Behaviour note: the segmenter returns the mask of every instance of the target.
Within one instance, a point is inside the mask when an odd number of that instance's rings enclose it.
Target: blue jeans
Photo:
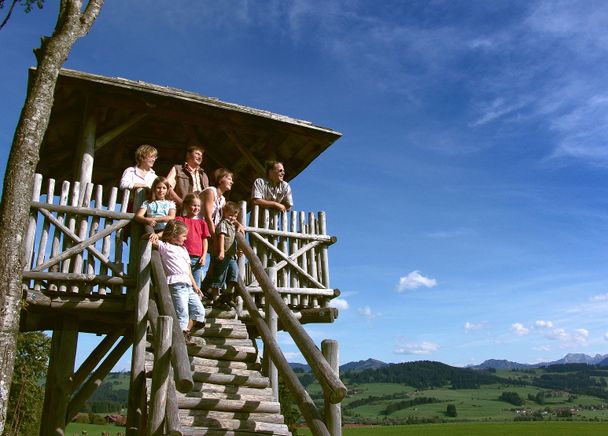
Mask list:
[[[190,256],[191,264],[191,270],[195,281],[200,288],[202,284],[202,281],[208,265],[202,265],[199,263],[200,257],[198,256]]]
[[[186,283],[175,283],[169,285],[169,288],[177,316],[178,317],[181,330],[186,330],[188,325],[189,319],[193,319],[194,321],[203,322],[205,321],[205,310],[203,304],[191,285]]]
[[[208,272],[203,282],[203,289],[206,290],[210,288],[217,289],[222,288],[225,284],[238,281],[238,273],[239,271],[236,259],[228,257],[220,261],[220,260],[215,257],[211,257],[211,260]]]

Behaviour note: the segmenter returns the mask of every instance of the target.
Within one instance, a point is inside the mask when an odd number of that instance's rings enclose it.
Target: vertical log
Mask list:
[[[82,128],[75,157],[75,170],[76,177],[82,186],[92,182],[93,167],[94,161],[97,121],[95,103],[87,99],[84,112]]]
[[[102,210],[103,208],[102,200],[103,196],[103,185],[97,185],[95,191],[95,209]],[[91,226],[89,232],[89,238],[95,235],[100,229],[101,221],[99,217],[93,217],[91,222]],[[88,274],[94,274],[97,261],[94,256],[87,255],[87,266],[86,270]],[[93,289],[90,285],[86,285],[87,287],[87,291],[91,293]],[[103,231],[103,226],[101,228]]]
[[[302,234],[307,234],[306,215],[305,211],[300,211],[299,216],[299,224],[300,228],[299,232]],[[308,253],[304,252],[298,259],[298,264],[304,271],[309,272],[308,267]],[[304,307],[308,307],[310,304],[310,300],[314,300],[314,298],[307,295],[302,299],[304,300],[302,303]],[[311,286],[306,279],[302,278],[301,285],[305,285],[307,287]],[[306,241],[304,240],[299,240],[299,247],[305,246]]]
[[[120,266],[120,268],[124,273],[123,250],[124,228],[122,228],[116,231],[115,238],[115,256],[114,260],[115,264]],[[120,211],[124,213],[127,211],[129,202],[130,192],[129,190],[124,190],[123,192]],[[112,292],[117,292],[120,294],[122,290],[121,288],[114,288]]]
[[[282,287],[289,287],[289,282],[288,267],[283,267],[280,272],[278,284]],[[285,232],[288,231],[288,212],[286,212],[281,214],[281,230]],[[281,239],[281,243],[280,248],[283,253],[288,256],[289,254],[289,246],[287,237],[283,236]]]
[[[246,226],[247,202],[242,200],[239,204],[240,209],[239,216],[239,221],[244,228]],[[244,281],[245,279],[246,259],[245,256],[240,256],[238,259],[239,275]],[[236,309],[238,314],[242,314],[243,306],[242,298],[236,292],[235,294],[237,301],[237,307]]]
[[[61,239],[61,232],[55,227],[52,240],[51,257],[54,257],[59,254]],[[69,182],[65,181],[62,183],[62,187],[59,202],[60,205],[67,205],[70,186]],[[65,219],[65,214],[59,213],[57,215],[57,219],[59,223],[63,224]],[[58,272],[63,264],[61,263],[51,267],[50,271],[54,272]],[[50,290],[56,291],[58,287],[54,284],[49,286]]]
[[[112,236],[108,235],[103,239],[102,248],[102,254],[107,258],[109,258],[110,250],[111,246]],[[108,210],[114,211],[116,204],[118,191],[116,187],[113,187],[110,193],[110,196],[108,204]],[[108,271],[108,267],[102,264],[100,267],[100,275],[106,275]],[[99,294],[104,295],[110,290],[103,286],[99,286]],[[113,222],[113,220],[106,218],[105,221],[105,225],[106,227],[110,226]]]
[[[67,412],[70,398],[73,391],[73,376],[78,334],[78,322],[76,317],[67,317],[62,320],[61,330],[53,331],[51,354],[47,376],[44,405],[40,431],[40,436],[63,435],[65,431]]]
[[[327,396],[324,398],[325,410],[325,414],[324,412],[326,426],[332,436],[342,436],[341,425],[341,403],[332,404]],[[338,378],[339,378],[339,351],[338,342],[334,340],[326,340],[328,339],[322,341],[321,348],[323,355]]]
[[[72,187],[71,194],[71,198],[70,205],[74,207],[78,207],[80,188],[80,182],[75,182]],[[76,222],[76,218],[74,215],[66,214],[66,218],[68,222],[68,226],[69,230],[73,233],[75,229]],[[71,259],[66,259],[62,265],[62,272],[67,274],[70,270]],[[63,243],[63,249],[64,251],[70,248],[74,244],[70,238],[64,238]],[[59,290],[64,293],[67,289],[65,285],[61,285]]]
[[[321,259],[323,267],[321,283],[322,282],[328,290],[330,287],[329,271],[328,258],[327,246],[324,245],[321,251]],[[319,230],[321,235],[327,235],[326,222],[326,216],[324,211],[320,211],[318,214]]]
[[[35,241],[37,211],[30,211],[30,215],[27,229],[24,240],[24,266],[27,271],[31,268],[31,262],[33,254],[33,249]],[[32,201],[39,201],[42,182],[42,174],[35,174],[34,179],[34,189],[32,195]]]
[[[266,374],[269,380],[273,393],[273,397],[275,401],[278,401],[278,394],[279,390],[278,381],[278,373],[277,368],[271,359],[269,351],[265,349],[264,352],[264,356],[266,367]],[[266,323],[270,332],[275,340],[277,339],[278,325],[278,315],[274,308],[267,301],[265,306],[266,318]],[[266,270],[269,278],[276,287],[277,273],[276,269],[271,267]]]
[[[290,231],[297,234],[297,212],[292,210],[291,215],[291,222],[290,220],[291,226]],[[299,279],[298,275],[295,271],[291,271],[291,287],[299,287]],[[297,238],[291,238],[291,253],[295,253],[298,249],[299,246]]]
[[[44,261],[46,254],[46,249],[47,245],[50,226],[49,220],[44,217],[43,219],[43,223],[39,241],[36,265],[41,265]],[[52,204],[54,196],[55,179],[49,179],[48,182],[47,196],[46,203],[48,204]],[[41,289],[41,285],[40,282],[35,283],[34,289],[38,291]]]
[[[139,264],[139,272],[137,280],[137,289],[135,297],[136,305],[131,366],[131,378],[128,404],[127,427],[141,434],[145,426],[145,358],[146,336],[148,303],[150,291],[150,270],[151,248],[150,242],[146,240],[140,242],[140,252],[142,253]]]
[[[154,361],[154,369],[152,379],[148,435],[159,436],[164,434],[164,427],[168,385],[168,381],[171,359],[171,340],[173,323],[173,319],[169,316],[159,316],[156,330],[157,334],[154,343],[155,356]]]
[[[258,256],[260,259],[264,268],[268,268],[268,250],[260,244],[258,250]],[[262,208],[262,229],[269,229],[270,221],[270,213],[268,208]]]
[[[88,208],[90,204],[93,186],[90,182],[85,185],[81,185],[81,193],[78,206]],[[78,230],[77,235],[81,241],[86,239],[88,224],[88,216],[77,216],[77,224]],[[84,251],[75,255],[72,267],[72,272],[79,274],[83,272],[83,265]],[[82,294],[87,287],[71,286],[71,292],[80,293]]]

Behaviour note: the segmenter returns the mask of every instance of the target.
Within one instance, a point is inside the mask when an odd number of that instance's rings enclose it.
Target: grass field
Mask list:
[[[114,425],[99,425],[89,424],[71,423],[66,426],[65,436],[82,435],[84,430],[87,436],[101,436],[102,432],[110,435],[111,436],[115,436],[119,433],[125,434],[125,428]]]
[[[455,436],[588,436],[605,436],[608,432],[608,423],[556,422],[544,422],[536,423],[531,423],[470,423],[436,424],[397,426],[382,426],[347,428],[343,429],[343,436]],[[298,434],[307,436],[312,435],[308,429],[298,429]]]

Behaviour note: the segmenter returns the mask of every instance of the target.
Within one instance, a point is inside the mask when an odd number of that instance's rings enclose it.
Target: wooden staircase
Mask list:
[[[274,401],[268,378],[263,376],[260,371],[260,362],[255,344],[249,336],[245,325],[237,318],[234,310],[207,309],[206,328],[192,331],[192,337],[188,349],[194,383],[193,391],[185,394],[177,392],[177,398],[182,435],[246,435],[250,434],[291,435],[280,412],[280,405],[278,401]],[[153,350],[149,349],[146,358],[146,373],[151,377],[153,362]],[[151,381],[148,377],[148,396],[150,391]]]

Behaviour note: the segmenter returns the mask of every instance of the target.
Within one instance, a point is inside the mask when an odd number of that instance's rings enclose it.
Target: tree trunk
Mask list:
[[[39,150],[49,121],[57,78],[60,70],[76,40],[87,33],[102,7],[104,0],[89,0],[84,11],[82,0],[61,0],[60,12],[53,35],[49,38],[43,38],[41,46],[36,52],[38,62],[37,69],[31,82],[15,133],[5,175],[2,202],[0,209],[0,434],[3,434],[9,392],[12,379],[16,344],[16,336],[19,329],[21,290],[21,276],[24,268],[23,253],[23,238],[28,217],[33,186],[33,176],[39,160]]]

